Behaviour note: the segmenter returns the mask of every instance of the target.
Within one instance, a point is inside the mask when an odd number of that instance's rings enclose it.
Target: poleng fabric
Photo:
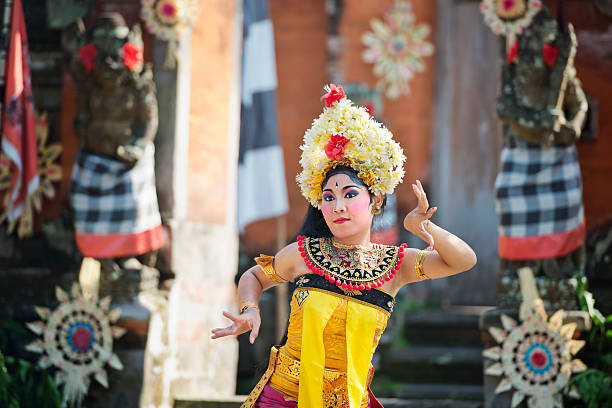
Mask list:
[[[288,203],[283,156],[283,152],[279,142],[276,106],[276,93],[277,83],[273,28],[269,17],[267,0],[243,0],[244,26],[240,137],[238,173],[238,229],[242,232],[245,226],[257,220],[275,217],[287,213]]]
[[[160,248],[163,244],[160,214],[158,208],[155,184],[154,163],[154,144],[149,143],[142,158],[133,166],[121,162],[111,158],[79,150],[73,170],[70,200],[74,213],[75,232],[77,245],[84,256],[104,258],[139,255]]]
[[[580,246],[584,241],[586,232],[582,196],[582,185],[576,145],[544,147],[513,138],[506,141],[501,154],[501,170],[495,181],[496,210],[500,220],[499,227],[499,256],[506,259],[517,260],[541,259],[565,256]]]
[[[23,212],[29,196],[35,192],[39,186],[37,141],[35,131],[35,119],[34,104],[31,89],[31,81],[26,26],[21,0],[14,0],[11,17],[10,41],[6,64],[6,82],[2,123],[2,151],[10,159],[10,177],[8,213],[8,221],[12,222],[20,217]]]

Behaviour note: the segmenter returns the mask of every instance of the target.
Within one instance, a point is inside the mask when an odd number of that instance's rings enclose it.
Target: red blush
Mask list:
[[[321,210],[325,218],[330,217],[333,211],[333,204],[324,202],[323,203],[321,206]]]
[[[362,215],[359,213],[369,213],[370,198],[368,194],[361,193],[356,197],[350,200],[349,209],[350,212],[356,215]]]

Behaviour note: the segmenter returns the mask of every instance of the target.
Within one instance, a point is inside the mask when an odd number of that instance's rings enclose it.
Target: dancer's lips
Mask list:
[[[333,222],[337,224],[341,224],[347,221],[349,221],[349,219],[347,218],[339,218],[333,221]]]

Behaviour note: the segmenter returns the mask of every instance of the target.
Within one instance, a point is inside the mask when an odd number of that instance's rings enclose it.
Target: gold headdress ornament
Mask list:
[[[304,170],[296,177],[303,196],[316,208],[320,208],[322,193],[322,183],[328,171],[339,165],[345,165],[355,169],[372,194],[391,194],[402,180],[404,173],[403,165],[405,157],[399,144],[393,140],[391,132],[371,117],[365,108],[354,106],[346,96],[341,86],[331,84],[325,87],[326,94],[320,99],[325,101],[325,107],[322,113],[305,133],[300,164]]]

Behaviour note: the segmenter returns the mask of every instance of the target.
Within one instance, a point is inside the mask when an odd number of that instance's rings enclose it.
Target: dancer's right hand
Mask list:
[[[253,344],[258,335],[261,322],[260,314],[258,308],[253,307],[248,309],[242,314],[238,315],[234,315],[228,312],[223,311],[223,315],[233,322],[230,326],[223,328],[218,328],[212,329],[212,333],[211,338],[214,339],[230,335],[239,335],[250,330],[251,332],[249,339],[250,343]]]

